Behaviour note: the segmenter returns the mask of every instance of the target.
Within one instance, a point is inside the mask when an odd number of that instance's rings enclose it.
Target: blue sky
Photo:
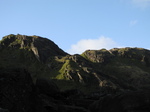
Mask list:
[[[110,49],[116,47],[140,47],[148,49],[150,48],[150,0],[0,0],[0,40],[4,36],[10,34],[36,35],[48,38],[53,41],[61,48],[65,51],[72,54],[79,53],[79,54],[83,52],[87,49],[99,49],[103,48]]]

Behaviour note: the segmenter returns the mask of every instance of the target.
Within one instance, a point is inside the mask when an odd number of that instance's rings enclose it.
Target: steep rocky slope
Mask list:
[[[49,67],[51,70],[52,78],[55,79],[71,81],[75,82],[79,82],[81,86],[79,86],[75,87],[79,89],[81,87],[81,89],[86,88],[86,86],[88,86],[88,90],[96,89],[97,90],[101,90],[109,88],[108,90],[131,90],[135,90],[148,89],[150,86],[150,51],[145,49],[139,48],[121,48],[119,49],[114,49],[108,50],[104,49],[98,50],[88,50],[83,53],[80,55],[71,55],[60,57],[56,57],[48,62]],[[64,86],[61,82],[60,86]],[[72,85],[67,86],[68,87]]]
[[[150,80],[150,63],[149,65],[150,59],[150,51],[145,49],[139,48],[121,48],[119,49],[113,49],[109,50],[109,51],[104,49],[100,50],[85,51],[82,55],[82,56],[96,64],[102,65],[98,68],[105,76],[106,84],[106,85],[109,84],[113,86],[111,87],[115,87],[123,89],[140,89],[149,88]],[[100,77],[103,75],[99,75]],[[100,84],[101,86],[101,81]]]
[[[37,77],[42,77],[54,80],[61,90],[72,89],[89,90],[87,91],[104,90],[101,88],[107,88],[115,90],[136,90],[140,89],[149,88],[150,82],[150,51],[145,49],[139,48],[118,48],[120,49],[115,48],[110,50],[103,49],[99,50],[88,50],[80,55],[76,54],[77,55],[70,55],[66,53],[58,47],[55,43],[50,40],[38,36],[34,36],[16,35],[10,34],[12,35],[5,36],[0,42],[0,67],[7,68],[21,68],[25,69],[29,71],[35,84]]]
[[[1,41],[0,47],[3,48],[14,48],[31,50],[39,61],[44,62],[51,56],[57,56],[62,55],[60,56],[64,56],[68,53],[66,53],[62,50],[53,42],[52,41],[45,38],[44,38],[37,36],[32,36],[18,35],[20,34],[16,35],[10,34],[12,35],[5,36]]]
[[[149,87],[150,89],[150,51],[142,48],[116,48],[109,50],[104,49],[96,50],[88,50],[84,52],[80,55],[79,54],[71,55],[68,54],[59,48],[55,43],[48,39],[37,36],[16,35],[10,34],[12,35],[5,36],[0,42],[0,96],[1,100],[0,105],[0,111],[8,111],[12,112],[17,111],[24,111],[26,112],[39,111],[47,112],[52,111],[57,112],[82,111],[80,112],[99,111],[105,112],[114,111],[134,111],[139,110],[147,112],[150,110],[148,105],[150,104]],[[118,108],[114,105],[111,104],[111,102],[115,102],[124,108]],[[108,110],[106,107],[107,104],[113,110]],[[137,101],[133,96],[133,95],[137,96]],[[136,104],[129,103],[130,101]],[[140,97],[142,95],[144,99]]]
[[[62,50],[53,42],[45,38],[40,37],[38,36],[34,36],[16,35],[10,34],[12,35],[5,36],[0,42],[0,67],[9,68],[21,68],[26,69],[30,72],[33,79],[35,81],[37,77],[44,77],[49,76],[49,70],[45,63],[51,55],[52,56],[60,56],[58,55],[64,56],[68,54],[66,53]]]

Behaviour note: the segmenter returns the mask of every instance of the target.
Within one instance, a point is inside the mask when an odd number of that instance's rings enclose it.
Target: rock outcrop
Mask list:
[[[34,36],[18,35],[20,34],[16,35],[10,34],[12,35],[10,35],[3,37],[3,38],[0,45],[2,49],[3,48],[9,47],[14,48],[25,49],[32,50],[37,59],[42,62],[46,62],[49,57],[52,56],[64,56],[68,54],[66,53],[58,47],[55,43],[50,40],[46,39],[48,38],[43,38],[38,36]]]

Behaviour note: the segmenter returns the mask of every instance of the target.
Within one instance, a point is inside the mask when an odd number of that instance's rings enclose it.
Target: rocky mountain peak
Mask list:
[[[11,34],[9,35],[8,35],[4,37],[3,38],[0,42],[0,48],[12,48],[25,49],[33,51],[33,52],[38,60],[43,62],[47,62],[45,61],[51,56],[64,56],[68,54],[66,53],[61,49],[52,41],[46,38],[45,38],[38,36],[30,36],[22,35],[18,34],[18,35]]]

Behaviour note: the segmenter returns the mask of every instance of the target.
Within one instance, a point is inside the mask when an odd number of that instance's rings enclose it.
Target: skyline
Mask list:
[[[91,49],[97,50],[103,48],[110,49],[116,47],[138,47],[148,49],[150,49],[149,43],[150,41],[150,13],[149,15],[150,9],[150,0],[42,0],[44,1],[36,0],[2,0],[0,3],[0,16],[1,14],[0,23],[0,40],[4,36],[11,34],[35,35],[47,38],[53,41],[62,49],[66,52],[72,54],[76,54],[76,53],[80,54],[86,50]]]

